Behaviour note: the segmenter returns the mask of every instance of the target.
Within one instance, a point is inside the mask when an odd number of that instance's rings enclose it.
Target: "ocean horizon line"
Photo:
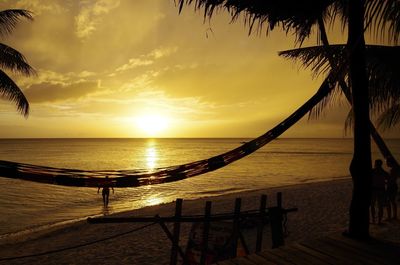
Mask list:
[[[75,140],[80,140],[78,139],[86,140],[91,139],[96,140],[94,139],[104,140],[108,139],[113,140],[111,139],[120,140],[127,140],[129,139],[136,140],[165,139],[169,140],[190,139],[196,140],[197,139],[248,139],[250,140],[255,139],[259,136],[255,137],[0,137],[0,140],[70,140],[68,139]],[[333,139],[338,140],[336,139],[351,140],[355,138],[351,137],[279,137],[273,140],[288,139],[325,139],[330,140],[328,139]],[[397,140],[400,139],[395,137],[388,137],[383,139]]]

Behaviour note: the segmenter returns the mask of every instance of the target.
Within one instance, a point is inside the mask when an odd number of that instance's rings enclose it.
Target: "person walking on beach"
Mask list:
[[[389,174],[382,168],[383,161],[379,159],[376,159],[374,167],[372,173],[372,191],[371,206],[370,206],[372,218],[372,222],[375,223],[376,221],[376,205],[378,209],[378,224],[382,224],[383,209],[385,202],[385,188],[386,182]]]
[[[110,187],[112,190],[114,195],[114,190],[112,186],[112,181],[110,181],[108,176],[106,176],[104,182],[102,182],[102,185],[98,187],[98,189],[97,193],[99,193],[100,189],[101,187],[102,189],[102,191],[103,203],[106,208],[108,205],[109,199]]]
[[[400,169],[393,158],[389,157],[386,161],[387,165],[390,169],[389,175],[387,183],[387,200],[388,206],[387,204],[388,219],[397,219],[397,207],[396,198],[398,190],[397,180],[399,177],[400,173]],[[393,217],[392,215],[393,212]]]

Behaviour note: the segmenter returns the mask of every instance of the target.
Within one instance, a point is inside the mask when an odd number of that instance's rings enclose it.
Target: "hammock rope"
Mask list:
[[[334,88],[334,82],[328,81],[332,78],[328,77],[321,85],[317,92],[310,99],[287,118],[270,130],[262,135],[234,149],[222,154],[206,159],[176,166],[165,167],[152,170],[147,169],[127,170],[86,170],[59,168],[35,165],[6,161],[0,161],[0,177],[19,179],[43,183],[68,186],[89,187],[97,187],[103,185],[105,180],[104,177],[108,176],[114,187],[138,187],[136,186],[159,184],[181,180],[210,172],[219,169],[252,153],[278,137],[289,128],[303,117],[307,113],[323,98]]]

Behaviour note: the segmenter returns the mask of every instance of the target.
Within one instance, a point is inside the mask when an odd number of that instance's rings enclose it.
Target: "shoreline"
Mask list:
[[[3,234],[0,234],[0,247],[4,241],[13,240],[20,238],[34,238],[38,235],[45,234],[54,230],[61,229],[66,226],[81,222],[86,222],[87,218],[92,217],[97,217],[108,216],[108,217],[133,214],[134,212],[150,207],[156,207],[168,204],[174,204],[175,199],[174,201],[162,203],[162,204],[146,206],[141,208],[120,211],[109,214],[96,214],[84,216],[79,218],[71,219],[33,226],[17,231],[7,233]],[[324,179],[316,181],[305,182],[299,183],[282,185],[272,186],[267,188],[261,189],[256,189],[234,190],[234,191],[222,194],[210,195],[207,194],[206,196],[193,199],[186,199],[183,201],[192,201],[209,199],[211,200],[215,198],[222,197],[238,195],[242,194],[246,195],[250,195],[252,193],[263,191],[267,192],[269,190],[280,188],[284,189],[293,187],[294,188],[301,188],[302,185],[308,185],[316,183],[330,182],[351,180],[349,176],[340,176],[333,179]]]
[[[81,245],[85,246],[64,251],[35,257],[24,258],[5,261],[0,260],[0,264],[83,264],[168,264],[171,244],[161,227],[157,224],[141,229],[147,223],[93,224],[89,224],[84,220],[40,232],[9,239],[5,242],[0,242],[0,257],[16,257],[46,252]],[[289,185],[202,198],[183,201],[182,215],[193,215],[204,214],[205,201],[212,201],[212,214],[233,212],[235,198],[242,197],[242,210],[258,209],[261,194],[267,194],[268,198],[267,206],[276,206],[276,192],[283,192],[283,208],[297,207],[299,211],[288,214],[288,230],[289,236],[285,238],[286,245],[293,242],[326,236],[344,231],[347,227],[348,215],[352,186],[351,178],[346,179]],[[138,217],[159,215],[164,217],[174,215],[175,203],[172,202],[109,215],[119,217],[134,216]],[[385,226],[371,225],[371,235],[380,235],[384,232],[386,238],[396,239],[400,243],[400,222],[387,222]],[[243,228],[242,232],[251,252],[255,249],[256,228]],[[191,225],[187,223],[181,223],[180,246],[185,249]],[[271,248],[271,241],[269,225],[265,226],[263,248]],[[172,231],[172,223],[166,225]],[[102,241],[94,244],[90,242]],[[113,238],[104,241],[105,238]]]
[[[268,194],[268,205],[275,205],[276,192],[283,192],[283,208],[298,207],[298,212],[290,213],[288,217],[288,227],[289,235],[286,239],[286,243],[326,235],[343,230],[347,224],[348,208],[351,195],[351,179],[346,179],[334,180],[275,187],[190,200],[183,200],[183,215],[203,214],[204,210],[204,205],[207,200],[212,200],[212,214],[233,211],[234,201],[237,197],[242,197],[242,210],[258,209],[259,199],[262,194]],[[124,263],[139,264],[163,264],[168,263],[171,244],[159,225],[155,225],[138,232],[89,246],[38,257],[13,260],[0,263],[1,264],[97,264]],[[0,242],[0,257],[7,257],[22,256],[81,244],[112,236],[142,226],[144,223],[134,224],[101,224],[91,225],[84,220],[52,229],[8,239],[4,242]],[[169,216],[174,214],[175,203],[174,202],[142,208],[131,211],[113,214],[112,216],[153,216],[158,213],[162,216]],[[186,224],[181,227],[182,234],[180,242],[182,246],[186,244],[191,225]],[[249,229],[243,232],[248,241],[252,242],[254,235],[254,229]],[[265,229],[265,248],[270,244],[269,229]],[[77,258],[81,256],[88,257],[84,261]]]

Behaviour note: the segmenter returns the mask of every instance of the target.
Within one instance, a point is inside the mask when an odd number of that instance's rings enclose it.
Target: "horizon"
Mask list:
[[[40,139],[44,140],[71,139],[134,139],[147,140],[168,139],[248,139],[252,140],[258,137],[79,137],[51,137],[17,138],[8,138],[2,137],[0,140],[31,140]],[[334,139],[353,140],[353,137],[278,137],[272,141],[288,139],[325,139],[329,140],[330,139]],[[384,138],[390,140],[400,140],[400,137]]]

